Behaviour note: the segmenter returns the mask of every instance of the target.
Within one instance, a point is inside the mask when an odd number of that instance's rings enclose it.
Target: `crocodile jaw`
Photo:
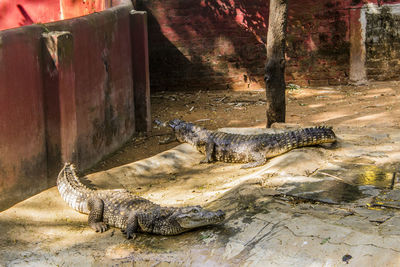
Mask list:
[[[180,208],[180,214],[177,214],[175,218],[176,220],[182,228],[189,229],[195,228],[208,225],[213,224],[219,223],[225,219],[225,213],[221,210],[215,211],[217,212],[210,211],[203,209],[199,206],[190,206],[188,207]]]

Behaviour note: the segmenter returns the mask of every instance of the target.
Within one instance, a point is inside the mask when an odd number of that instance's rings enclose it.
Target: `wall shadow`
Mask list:
[[[208,0],[204,1],[169,1],[161,3],[157,1],[138,1],[138,10],[148,11],[150,72],[152,91],[175,90],[181,90],[235,89],[238,85],[244,90],[257,82],[263,82],[262,78],[265,59],[265,44],[266,28],[267,6],[263,4],[264,0],[248,1],[233,1],[225,0],[221,1]]]

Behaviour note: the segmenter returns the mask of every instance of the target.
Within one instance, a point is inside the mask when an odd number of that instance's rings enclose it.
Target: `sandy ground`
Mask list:
[[[270,160],[266,165],[252,169],[240,169],[240,164],[217,163],[209,164],[198,164],[203,156],[187,144],[170,143],[162,145],[158,142],[166,139],[170,131],[157,128],[148,136],[136,136],[131,142],[87,172],[84,182],[99,188],[125,188],[136,194],[163,205],[180,206],[198,204],[213,210],[223,209],[228,216],[223,223],[172,237],[141,234],[134,240],[126,240],[116,228],[101,234],[93,232],[86,224],[87,216],[77,213],[64,203],[55,188],[51,188],[0,213],[0,266],[254,266],[342,266],[400,266],[400,248],[398,244],[400,232],[400,184],[396,176],[400,166],[400,109],[398,105],[400,89],[397,82],[385,82],[362,87],[335,87],[305,88],[288,91],[287,124],[276,124],[274,129],[264,130],[264,95],[263,91],[241,92],[212,91],[189,93],[157,93],[152,96],[153,117],[163,120],[179,117],[212,129],[242,133],[281,131],[300,126],[323,124],[333,126],[340,140],[336,146],[300,148]]]

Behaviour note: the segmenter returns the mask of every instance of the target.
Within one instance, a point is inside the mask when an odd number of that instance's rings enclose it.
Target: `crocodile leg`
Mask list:
[[[127,222],[127,226],[125,230],[121,231],[125,234],[127,239],[132,238],[134,239],[136,236],[135,232],[136,233],[138,229],[139,224],[138,223],[138,217],[136,212],[132,212],[128,218]]]
[[[96,197],[93,197],[88,200],[88,207],[89,211],[88,222],[89,226],[95,230],[97,232],[103,232],[107,230],[107,225],[102,221],[103,217],[104,204],[102,200],[101,199]]]
[[[200,163],[209,163],[213,161],[212,158],[212,157],[214,153],[215,148],[215,144],[213,140],[209,138],[205,146],[205,152],[206,156],[205,157]]]
[[[265,164],[267,160],[264,154],[262,153],[254,153],[253,156],[255,160],[252,162],[250,162],[241,166],[241,169],[244,169],[257,167]]]

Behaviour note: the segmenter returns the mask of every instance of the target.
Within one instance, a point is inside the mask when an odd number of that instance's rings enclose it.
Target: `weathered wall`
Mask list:
[[[134,131],[134,105],[132,71],[130,32],[130,11],[132,7],[111,9],[95,14],[66,21],[61,25],[57,23],[48,25],[49,30],[59,30],[71,32],[73,39],[73,45],[71,55],[73,63],[75,76],[75,92],[77,131],[77,158],[81,168],[85,168],[98,161],[105,155],[113,151],[130,137]]]
[[[82,170],[91,166],[109,153],[114,151],[131,138],[135,130],[135,101],[134,90],[141,88],[144,92],[138,92],[139,111],[146,113],[138,118],[145,120],[143,131],[149,128],[149,100],[148,65],[136,61],[147,57],[147,50],[134,51],[138,47],[144,47],[147,42],[143,29],[138,29],[146,25],[146,13],[137,13],[133,18],[131,2],[124,1],[120,5],[101,12],[82,17],[40,25],[25,26],[0,32],[0,210],[5,208],[22,199],[55,184],[57,174],[65,161],[74,162]],[[140,57],[132,57],[137,52],[141,53]],[[136,82],[141,85],[135,87]],[[135,42],[133,46],[131,40]]]
[[[371,8],[365,11],[365,18],[366,22],[365,27],[366,62],[367,75],[369,79],[378,80],[399,79],[400,67],[400,5],[387,5],[380,8]]]
[[[42,29],[38,26],[29,26],[0,33],[0,211],[4,203],[10,203],[23,197],[37,192],[46,188],[48,184],[47,177],[46,150],[43,94],[40,64],[41,52],[40,40]]]
[[[265,43],[268,20],[268,0],[142,0],[138,0],[138,10],[148,10],[149,16],[150,71],[152,90],[182,90],[214,89],[247,89],[264,87],[263,74],[265,59]],[[359,15],[362,8],[369,4],[386,5],[400,1],[342,0],[300,0],[298,1],[289,1],[287,46],[287,81],[303,85],[325,85],[344,84],[349,81],[350,66],[356,62],[350,62],[350,41],[360,42],[361,32],[351,38],[351,32],[357,32],[357,26],[350,30],[350,21],[360,24]],[[354,60],[361,53],[359,45],[353,49]]]

